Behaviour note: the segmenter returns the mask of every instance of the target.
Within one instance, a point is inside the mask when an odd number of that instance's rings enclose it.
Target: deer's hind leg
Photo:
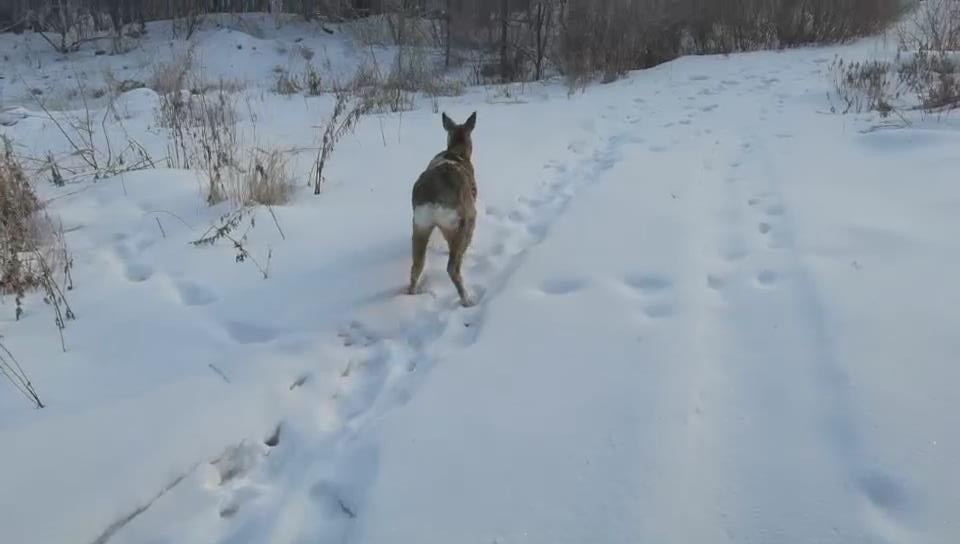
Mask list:
[[[462,220],[456,229],[449,229],[441,228],[449,247],[449,255],[447,271],[457,291],[463,306],[468,308],[475,303],[470,299],[463,283],[461,270],[464,255],[471,242],[476,219],[471,218]]]
[[[412,295],[416,294],[417,285],[424,268],[427,249],[430,237],[434,227],[433,225],[425,227],[414,225],[412,237],[412,263],[408,290],[408,294]]]

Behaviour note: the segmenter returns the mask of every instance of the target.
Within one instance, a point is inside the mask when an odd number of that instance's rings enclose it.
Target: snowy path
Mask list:
[[[826,51],[800,51],[679,60],[565,102],[556,97],[525,104],[479,104],[476,96],[462,97],[457,110],[481,109],[476,137],[481,216],[464,275],[480,305],[462,310],[443,271],[445,251],[433,243],[422,297],[399,296],[406,273],[409,184],[384,175],[383,163],[398,172],[416,171],[429,156],[439,131],[434,115],[411,113],[399,144],[387,147],[385,132],[368,130],[338,158],[351,177],[315,201],[280,211],[290,241],[280,248],[272,282],[216,284],[237,271],[210,267],[210,255],[189,254],[190,263],[163,268],[183,257],[182,240],[160,241],[152,220],[137,233],[113,237],[105,257],[131,285],[115,297],[143,296],[146,312],[180,324],[188,341],[169,349],[182,371],[155,399],[177,398],[171,422],[158,417],[155,429],[133,416],[90,434],[102,412],[87,412],[76,427],[105,449],[118,448],[110,503],[77,509],[47,535],[101,531],[96,543],[573,543],[798,542],[945,544],[959,539],[960,488],[956,352],[960,347],[952,326],[960,317],[957,253],[955,168],[929,168],[921,181],[910,177],[926,165],[956,164],[957,132],[926,128],[860,133],[868,121],[824,114]],[[133,177],[130,194],[78,205],[67,219],[81,224],[109,203],[133,218],[178,199],[177,210],[196,200],[191,182],[160,188]],[[53,463],[39,489],[56,489],[56,479],[90,484],[81,467],[108,464],[89,445],[78,465]],[[39,493],[18,504],[31,516],[12,516],[14,538],[33,534],[39,503],[63,510],[71,498]],[[0,428],[23,445],[58,433],[55,415],[48,425]],[[277,118],[302,126],[298,101],[274,103]],[[119,454],[131,428],[145,453],[141,462]],[[202,458],[226,436],[234,443],[217,459]],[[162,282],[167,287],[162,301],[137,288]],[[152,376],[133,364],[124,370],[148,386]],[[205,366],[210,359],[225,370],[224,383]],[[20,466],[33,454],[25,447],[12,452]],[[129,413],[145,410],[142,401],[130,393]],[[128,228],[123,216],[102,232]],[[13,474],[15,485],[28,485],[28,475]]]
[[[863,417],[878,407],[860,404],[828,328],[825,295],[818,290],[798,243],[793,222],[800,220],[780,184],[796,182],[805,162],[844,140],[823,141],[823,124],[803,132],[786,102],[806,97],[789,89],[797,80],[780,83],[779,70],[756,74],[745,71],[738,75],[767,92],[738,94],[731,85],[696,76],[676,94],[647,97],[634,112],[614,111],[635,121],[638,129],[609,137],[615,148],[596,161],[595,177],[553,227],[543,243],[533,246],[501,295],[491,301],[480,341],[435,369],[429,385],[383,426],[380,472],[360,542],[843,542],[939,542],[956,531],[923,515],[920,491],[884,453],[869,449],[866,435],[877,432]],[[953,442],[949,415],[932,425],[934,434]],[[676,112],[675,100],[689,101],[688,114],[676,121],[657,112]],[[932,503],[957,505],[957,491],[940,489]],[[949,451],[934,456],[948,464]]]

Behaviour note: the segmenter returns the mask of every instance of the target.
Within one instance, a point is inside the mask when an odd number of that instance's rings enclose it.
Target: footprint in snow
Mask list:
[[[541,284],[540,289],[544,294],[551,295],[565,295],[574,293],[583,289],[588,284],[583,278],[553,278],[545,281]]]
[[[189,280],[178,280],[175,284],[182,303],[187,306],[198,306],[207,305],[217,301],[218,297],[213,291],[199,284]]]
[[[715,291],[719,291],[723,289],[726,285],[726,280],[720,276],[715,274],[709,274],[706,279],[707,286],[711,289]]]
[[[672,287],[672,282],[665,277],[653,274],[632,274],[624,278],[624,284],[633,290],[641,294],[647,295],[666,291]]]
[[[225,325],[228,334],[234,341],[240,344],[254,344],[267,343],[277,338],[278,331],[259,325],[235,321],[228,321]]]
[[[152,277],[154,273],[154,268],[149,265],[137,263],[127,263],[125,273],[126,277],[129,281],[137,283],[146,281]]]
[[[773,285],[779,281],[780,276],[777,272],[767,269],[766,269],[759,272],[756,278],[758,283],[762,286],[768,287]]]
[[[674,312],[674,307],[672,304],[664,303],[652,304],[643,308],[643,313],[648,317],[652,319],[660,319],[670,317]]]

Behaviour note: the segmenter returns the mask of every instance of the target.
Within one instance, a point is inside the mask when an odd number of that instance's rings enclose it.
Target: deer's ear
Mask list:
[[[443,127],[447,132],[451,132],[457,128],[457,125],[448,117],[446,113],[442,113],[442,119]]]
[[[464,126],[468,131],[473,131],[476,125],[477,112],[473,112],[466,122]]]

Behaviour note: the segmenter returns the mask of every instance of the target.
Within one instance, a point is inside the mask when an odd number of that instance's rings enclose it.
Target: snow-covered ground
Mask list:
[[[570,97],[560,84],[474,90],[439,103],[458,122],[478,111],[475,148],[481,215],[463,275],[480,304],[463,310],[445,273],[445,248],[437,241],[428,256],[425,295],[401,296],[409,268],[410,188],[446,136],[427,99],[414,112],[369,117],[337,147],[320,197],[302,184],[292,204],[274,208],[283,235],[261,208],[247,246],[270,271],[268,280],[250,262],[235,263],[232,247],[190,245],[224,209],[207,209],[195,174],[159,168],[39,191],[62,222],[76,263],[70,302],[78,317],[65,331],[68,352],[62,354],[49,308],[31,295],[23,319],[14,322],[12,300],[0,305],[2,342],[19,358],[48,407],[36,411],[0,382],[0,543],[529,543],[724,542],[951,543],[960,540],[960,412],[957,321],[960,317],[960,251],[959,122],[915,117],[910,128],[888,128],[872,115],[831,115],[827,67],[837,53],[856,60],[891,54],[879,39],[845,47],[682,59]],[[249,87],[240,125],[264,143],[284,147],[313,147],[330,105],[329,98],[280,97],[267,92],[276,58],[228,57],[238,39],[279,56],[274,40],[213,28],[198,35],[200,54],[226,78],[240,70]],[[49,69],[12,61],[4,66],[0,97],[29,115],[1,131],[34,155],[63,150],[56,129],[23,93]],[[140,89],[123,96],[127,130],[160,157],[167,141],[152,125],[156,94]],[[350,66],[349,44],[319,31],[304,41]],[[89,56],[72,69],[93,73],[93,63],[151,62],[145,49],[120,56]],[[304,178],[312,151],[293,164]],[[7,53],[20,39],[4,35],[0,45]]]

